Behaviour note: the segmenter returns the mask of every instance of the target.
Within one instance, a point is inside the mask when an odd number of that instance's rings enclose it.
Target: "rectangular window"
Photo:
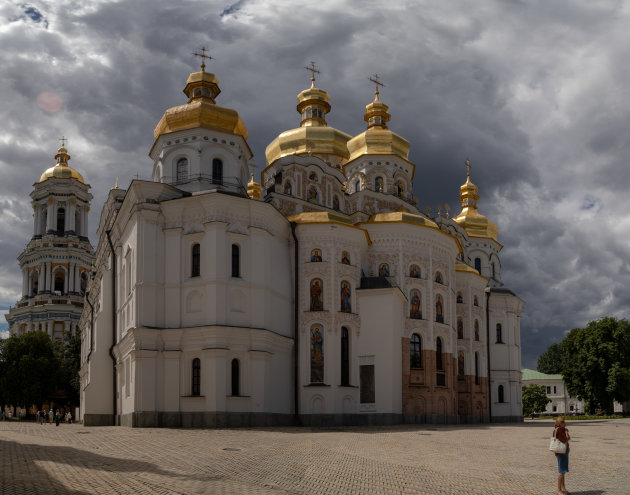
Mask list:
[[[375,369],[373,364],[371,365],[360,365],[360,403],[363,404],[375,403]]]
[[[555,395],[557,392],[556,386],[552,387],[555,389],[553,391]]]
[[[546,393],[549,394],[551,393],[551,388],[552,387],[548,386],[546,388]]]

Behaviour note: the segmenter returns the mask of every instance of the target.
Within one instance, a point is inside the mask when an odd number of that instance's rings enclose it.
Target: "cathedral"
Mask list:
[[[133,180],[127,190],[112,188],[100,215],[94,265],[85,289],[85,303],[79,323],[83,343],[81,361],[81,419],[85,425],[179,426],[183,427],[429,423],[473,423],[522,420],[520,315],[524,302],[502,285],[498,227],[478,211],[479,192],[468,173],[460,190],[461,212],[450,219],[448,211],[432,216],[419,211],[411,189],[417,167],[408,159],[409,141],[389,129],[390,114],[377,89],[365,112],[366,131],[353,137],[326,124],[331,107],[329,93],[315,86],[315,67],[310,86],[297,96],[298,127],[280,133],[266,148],[266,165],[258,183],[249,170],[251,155],[246,126],[236,110],[217,105],[219,81],[202,63],[200,71],[190,74],[184,90],[188,102],[166,110],[154,130],[152,181]],[[30,270],[25,276],[25,287],[31,284]]]

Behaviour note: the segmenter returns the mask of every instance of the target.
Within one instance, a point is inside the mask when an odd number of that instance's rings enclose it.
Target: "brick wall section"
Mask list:
[[[422,369],[410,369],[409,362],[409,354],[410,340],[402,337],[402,406],[403,414],[424,415],[460,415],[461,422],[476,421],[486,422],[488,417],[487,383],[487,377],[479,377],[479,384],[475,385],[475,376],[465,375],[464,380],[457,380],[457,363],[456,358],[447,353],[443,353],[443,362],[445,370],[446,386],[437,386],[436,353],[432,350],[422,350]]]

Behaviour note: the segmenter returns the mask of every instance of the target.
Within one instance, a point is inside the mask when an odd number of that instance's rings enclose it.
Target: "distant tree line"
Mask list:
[[[67,336],[63,339],[51,339],[46,332],[37,331],[11,336],[6,339],[0,339],[0,405],[10,404],[28,408],[32,405],[39,407],[62,389],[65,393],[68,403],[79,405],[79,376],[81,341],[79,335]]]
[[[611,317],[606,317],[599,320],[592,321],[584,328],[575,328],[559,343],[552,344],[538,359],[537,368],[539,372],[550,374],[562,374],[568,393],[572,396],[585,401],[589,413],[594,414],[598,409],[605,410],[607,414],[613,414],[615,401],[622,403],[630,399],[630,323],[625,319],[618,319]]]

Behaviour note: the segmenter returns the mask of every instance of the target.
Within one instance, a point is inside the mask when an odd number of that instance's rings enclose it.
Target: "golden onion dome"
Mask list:
[[[47,169],[41,176],[39,181],[40,183],[50,178],[69,179],[75,179],[84,184],[84,180],[81,174],[69,166],[68,161],[72,158],[68,154],[66,148],[62,146],[58,150],[58,152],[55,156],[56,162],[55,166]]]
[[[167,109],[154,130],[154,137],[156,141],[162,135],[183,130],[197,128],[205,128],[229,134],[238,135],[246,139],[248,135],[247,130],[238,113],[232,109],[216,105],[215,98],[220,92],[218,80],[214,74],[206,72],[203,68],[200,72],[191,73],[183,91],[189,99],[187,104]]]
[[[388,111],[388,106],[380,101],[378,88],[375,92],[374,101],[367,105],[364,119],[368,124],[367,130],[351,139],[348,143],[348,148],[351,161],[363,155],[371,154],[382,155],[393,155],[407,161],[410,143],[405,139],[388,129],[387,124],[391,117]]]
[[[265,152],[268,165],[284,156],[305,154],[332,155],[347,159],[348,155],[347,143],[351,136],[327,125],[326,116],[330,111],[331,107],[329,102],[330,98],[327,92],[314,86],[314,76],[311,80],[311,87],[301,92],[297,97],[297,110],[301,117],[300,127],[283,132],[268,145]]]
[[[252,199],[259,200],[262,198],[261,189],[261,185],[256,182],[254,178],[254,174],[252,172],[250,180],[247,186],[247,192],[248,196]]]
[[[453,219],[465,229],[469,236],[473,237],[490,238],[498,243],[498,228],[496,224],[483,215],[478,212],[477,206],[477,202],[479,198],[477,186],[472,183],[468,171],[466,183],[460,187],[460,198],[462,209],[458,216]],[[470,166],[468,159],[465,163]]]

